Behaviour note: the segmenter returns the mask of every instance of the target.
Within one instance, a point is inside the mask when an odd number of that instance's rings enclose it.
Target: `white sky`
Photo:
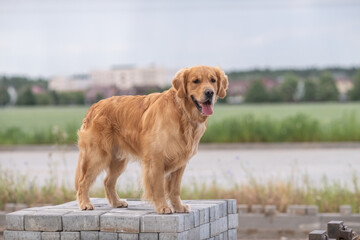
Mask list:
[[[154,1],[68,0],[63,1],[49,0],[0,0],[0,74],[24,74],[32,76],[48,76],[62,74],[86,73],[93,69],[106,69],[117,64],[135,64],[139,66],[145,66],[152,63],[158,65],[176,69],[199,64],[217,65],[227,70],[266,67],[278,68],[282,67],[337,66],[360,66],[360,0],[261,0],[223,1],[201,0]]]

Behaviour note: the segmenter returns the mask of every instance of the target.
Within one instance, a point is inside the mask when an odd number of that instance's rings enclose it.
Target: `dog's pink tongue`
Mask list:
[[[207,116],[212,115],[213,113],[212,104],[202,104],[202,113]]]

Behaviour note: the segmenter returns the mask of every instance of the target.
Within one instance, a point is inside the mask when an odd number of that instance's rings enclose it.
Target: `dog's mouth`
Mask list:
[[[193,102],[196,107],[203,115],[208,116],[212,115],[213,114],[213,110],[212,99],[209,99],[201,103],[202,102],[198,102],[191,94],[191,98]]]

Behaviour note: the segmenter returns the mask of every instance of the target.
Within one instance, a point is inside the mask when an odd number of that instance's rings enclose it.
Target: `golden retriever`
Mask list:
[[[186,166],[189,160],[197,151],[200,139],[204,133],[208,116],[212,115],[214,104],[218,98],[225,98],[228,85],[228,78],[219,67],[199,66],[181,69],[173,79],[171,88],[161,93],[157,93],[141,96],[115,96],[100,101],[91,106],[84,119],[81,128],[78,132],[78,146],[80,151],[76,170],[75,183],[79,208],[83,210],[94,210],[88,195],[89,189],[100,172],[106,169],[107,175],[104,181],[107,199],[113,207],[128,207],[127,202],[119,198],[115,188],[117,179],[125,169],[128,162],[134,159],[140,161],[141,165],[144,191],[143,199],[153,203],[158,213],[163,214],[169,214],[175,212],[189,212],[189,206],[182,204],[180,196],[180,184]]]

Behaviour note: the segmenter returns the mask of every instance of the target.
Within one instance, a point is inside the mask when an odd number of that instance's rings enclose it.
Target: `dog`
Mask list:
[[[225,98],[228,85],[228,79],[224,72],[219,67],[199,66],[180,69],[172,81],[172,87],[161,93],[153,93],[148,95],[128,96],[115,96],[100,101],[92,105],[89,109],[78,132],[78,139],[79,155],[75,177],[75,186],[79,208],[83,210],[94,210],[88,195],[89,187],[93,184],[100,172],[106,169],[107,175],[104,181],[106,196],[110,204],[115,208],[128,207],[127,202],[119,198],[115,188],[117,179],[125,169],[128,162],[137,159],[141,165],[142,177],[144,190],[143,199],[152,203],[159,214],[165,214],[189,212],[189,205],[183,205],[180,196],[180,190],[181,180],[188,161],[197,151],[199,142],[205,131],[208,117],[213,114],[214,105],[218,98]]]

